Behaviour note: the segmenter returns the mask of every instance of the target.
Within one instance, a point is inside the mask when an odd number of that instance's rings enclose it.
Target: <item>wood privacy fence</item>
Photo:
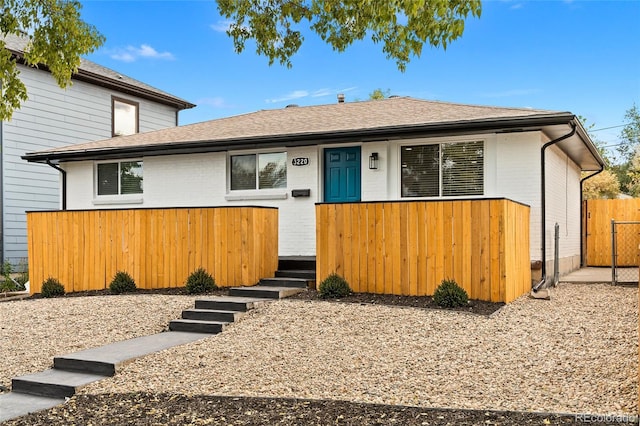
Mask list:
[[[640,198],[632,199],[605,199],[587,200],[583,202],[583,256],[586,255],[586,266],[611,266],[612,256],[611,237],[611,220],[627,222],[640,221]],[[619,232],[617,236],[617,244],[619,248],[625,248],[618,251],[617,266],[638,266],[638,248],[640,244],[639,226],[631,226],[627,232]]]
[[[468,293],[471,299],[508,303],[531,289],[529,223],[529,207],[506,199],[486,200],[388,202],[329,204],[316,205],[317,259],[317,276],[319,282],[332,272],[342,275],[349,283],[353,291],[402,295],[432,295],[443,279],[455,279]]]
[[[106,289],[117,271],[126,271],[132,276],[139,288],[163,288],[184,286],[187,276],[199,267],[205,268],[215,279],[218,286],[254,285],[260,278],[273,276],[278,264],[278,210],[273,208],[251,207],[226,207],[222,208],[182,208],[34,212],[27,213],[29,268],[32,294],[40,292],[42,281],[49,277],[57,278],[64,286],[67,292],[102,289]]]

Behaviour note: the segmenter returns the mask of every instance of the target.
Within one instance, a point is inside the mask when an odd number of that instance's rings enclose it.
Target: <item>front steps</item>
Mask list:
[[[279,257],[278,269],[275,273],[275,277],[280,278],[296,278],[308,280],[308,287],[315,287],[316,275],[316,261],[315,256],[291,256],[287,257]]]
[[[280,258],[276,277],[261,280],[257,286],[232,288],[227,296],[196,300],[195,308],[183,311],[181,319],[169,322],[169,332],[131,339],[54,358],[54,368],[37,373],[22,376],[12,379],[12,392],[0,396],[0,422],[63,403],[65,398],[72,396],[81,388],[88,384],[116,374],[121,366],[137,358],[172,347],[192,342],[223,331],[225,326],[241,318],[244,313],[263,303],[283,298],[302,291],[307,288],[315,286],[315,258],[311,257]]]
[[[81,388],[89,384],[113,375],[125,364],[143,356],[172,347],[192,342],[204,338],[207,334],[171,332],[166,332],[122,341],[61,356],[54,357],[54,367],[41,372],[18,377],[12,379],[12,393],[24,394],[42,397],[55,398],[63,398],[72,396]]]
[[[279,259],[278,271],[275,278],[263,278],[256,286],[236,287],[230,288],[228,296],[209,299],[195,300],[195,309],[186,310],[182,312],[182,318],[170,322],[169,329],[173,331],[178,331],[217,334],[224,330],[225,325],[234,322],[245,312],[252,309],[259,304],[269,301],[281,299],[298,293],[315,284],[315,257],[299,257],[283,257]]]

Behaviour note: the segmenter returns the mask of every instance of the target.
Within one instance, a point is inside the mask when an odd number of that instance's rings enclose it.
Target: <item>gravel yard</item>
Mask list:
[[[12,377],[37,372],[52,367],[53,357],[126,339],[157,333],[167,329],[169,320],[178,318],[182,310],[193,306],[195,297],[140,294],[132,295],[81,297],[71,297],[14,301],[0,303],[0,380],[0,386],[9,387]]]
[[[594,285],[564,284],[555,290],[551,302],[521,298],[489,317],[460,312],[436,311],[412,308],[296,300],[286,300],[261,306],[217,336],[155,354],[127,365],[117,376],[97,382],[81,391],[82,396],[115,393],[248,396],[323,399],[410,406],[581,413],[636,413],[638,374],[637,288]],[[177,318],[181,310],[193,306],[194,296],[137,295],[133,296],[87,297],[0,303],[2,321],[0,377],[5,387],[15,375],[39,371],[51,364],[53,356],[110,342],[163,330],[170,319]]]

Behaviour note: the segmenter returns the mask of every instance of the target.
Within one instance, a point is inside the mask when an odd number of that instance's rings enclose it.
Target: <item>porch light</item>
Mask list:
[[[369,169],[374,170],[378,169],[378,153],[376,152],[374,152],[370,155],[369,160]]]

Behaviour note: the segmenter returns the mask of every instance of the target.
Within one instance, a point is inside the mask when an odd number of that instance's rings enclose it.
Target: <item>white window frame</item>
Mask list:
[[[488,143],[485,137],[445,137],[441,138],[424,140],[416,140],[406,141],[398,145],[397,150],[397,163],[398,171],[397,176],[398,194],[398,198],[402,200],[439,199],[465,199],[482,198],[486,196],[487,192],[487,149]],[[458,196],[454,195],[442,196],[443,192],[442,147],[443,144],[473,143],[474,142],[482,142],[483,148],[483,168],[482,172],[483,188],[482,194],[470,195],[462,195]],[[437,196],[418,196],[414,197],[402,195],[402,151],[404,147],[411,146],[421,146],[424,145],[439,145],[439,158],[438,179],[439,187]]]
[[[144,162],[142,158],[129,158],[125,159],[120,159],[108,160],[94,161],[93,170],[93,191],[94,195],[93,204],[96,205],[121,204],[139,204],[143,202],[144,186],[142,193],[130,194],[121,194],[121,188],[120,177],[121,163],[132,162],[141,162],[143,169],[143,178],[144,176]],[[118,166],[118,194],[98,195],[98,166],[101,164],[112,164],[117,162]]]
[[[226,168],[227,193],[224,200],[231,201],[260,200],[272,200],[287,199],[289,183],[288,177],[289,173],[289,155],[287,150],[282,148],[273,148],[275,149],[261,150],[239,151],[233,151],[227,152]],[[274,188],[262,189],[258,188],[258,175],[256,175],[256,189],[231,190],[231,159],[233,156],[252,155],[256,155],[256,167],[259,168],[259,154],[272,154],[276,153],[284,153],[286,157],[285,161],[285,165],[287,173],[287,186],[283,188]],[[258,169],[255,173],[258,174]]]
[[[140,125],[140,106],[139,102],[115,96],[112,96],[111,110],[112,118],[112,137],[130,135],[139,133]],[[135,115],[134,120],[135,128],[133,133],[120,133],[116,131],[116,103],[127,105],[135,108]]]

